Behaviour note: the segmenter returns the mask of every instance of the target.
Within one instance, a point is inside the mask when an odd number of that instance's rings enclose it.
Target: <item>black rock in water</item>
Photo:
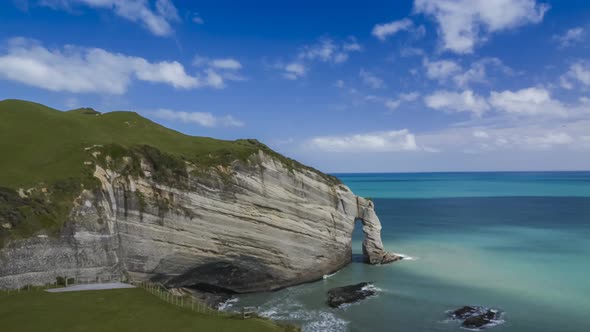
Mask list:
[[[354,303],[360,301],[376,294],[376,291],[372,288],[370,283],[363,282],[358,284],[335,288],[329,290],[327,294],[328,298],[327,303],[330,307],[335,308],[341,307],[342,305],[347,304]]]
[[[479,307],[465,306],[464,307],[454,310],[451,314],[452,318],[457,319],[466,319],[479,312]]]
[[[494,326],[501,322],[501,313],[499,310],[476,306],[464,306],[464,307],[448,312],[451,318],[457,320],[463,320],[461,327],[469,329],[483,329]]]

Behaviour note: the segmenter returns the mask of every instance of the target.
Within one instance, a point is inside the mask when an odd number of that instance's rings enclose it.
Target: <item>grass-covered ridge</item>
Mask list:
[[[41,229],[56,233],[64,223],[74,198],[84,188],[92,189],[97,184],[92,177],[93,166],[85,165],[85,161],[92,160],[91,153],[97,145],[105,157],[106,153],[115,159],[138,154],[153,161],[159,169],[155,179],[165,181],[167,177],[182,176],[182,167],[186,161],[203,169],[214,168],[219,165],[226,166],[237,160],[246,161],[254,154],[261,150],[283,163],[290,170],[305,168],[323,176],[327,181],[336,184],[338,180],[276,153],[260,142],[250,139],[231,141],[186,135],[159,125],[133,112],[113,112],[102,114],[88,107],[64,112],[36,103],[18,100],[0,100],[0,248],[7,237],[20,238],[31,236]]]

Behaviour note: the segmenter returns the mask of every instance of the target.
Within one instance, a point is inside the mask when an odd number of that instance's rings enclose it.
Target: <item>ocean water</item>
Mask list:
[[[590,332],[590,172],[532,172],[528,173],[435,173],[413,174],[336,174],[340,179],[359,195],[373,198],[383,226],[382,237],[386,249],[410,256],[414,259],[383,266],[369,266],[356,261],[334,275],[320,281],[271,293],[241,296],[235,306],[258,305],[261,314],[271,318],[300,324],[304,331],[397,331],[410,332],[433,331],[461,331],[458,322],[448,320],[445,312],[465,305],[478,305],[500,309],[503,313],[503,323],[488,330],[502,332]],[[342,309],[330,309],[324,304],[327,289],[363,281],[371,281],[378,291],[377,296]],[[362,236],[359,224],[353,238],[353,252],[360,256]]]

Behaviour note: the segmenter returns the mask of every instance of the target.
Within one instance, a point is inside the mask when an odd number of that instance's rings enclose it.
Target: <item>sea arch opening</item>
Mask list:
[[[359,217],[354,218],[354,226],[352,234],[351,241],[352,262],[356,262],[360,263],[364,262],[363,251],[363,244],[365,240],[366,234],[364,229],[365,225],[364,219]]]

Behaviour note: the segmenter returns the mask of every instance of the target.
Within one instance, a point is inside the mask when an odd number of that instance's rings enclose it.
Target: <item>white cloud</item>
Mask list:
[[[507,90],[499,92],[493,90],[487,99],[481,96],[476,95],[472,90],[466,90],[460,93],[447,91],[438,91],[425,97],[424,101],[427,106],[434,109],[439,110],[461,112],[471,112],[479,116],[492,108],[500,112],[512,115],[521,116],[537,116],[560,117],[568,115],[568,110],[566,106],[558,100],[552,98],[549,91],[543,88],[532,87],[514,91]],[[581,105],[570,107],[575,111],[582,111]]]
[[[495,58],[484,58],[479,60],[472,63],[469,69],[461,73],[455,75],[453,78],[454,83],[459,87],[464,88],[468,87],[472,83],[483,83],[487,82],[487,73],[488,67],[493,67],[494,69],[502,71],[505,74],[511,74],[512,70],[504,65],[499,59]]]
[[[230,58],[225,58],[223,59],[215,59],[211,61],[211,66],[217,68],[222,69],[226,69],[237,70],[242,68],[242,67],[241,63],[234,59]]]
[[[197,124],[201,126],[208,127],[224,126],[229,127],[239,127],[244,126],[244,123],[229,115],[222,117],[216,117],[212,114],[207,112],[191,112],[175,111],[167,109],[160,109],[154,112],[148,112],[155,117],[161,119],[171,121],[179,121],[185,123]]]
[[[364,84],[372,88],[377,89],[384,88],[385,84],[383,80],[374,74],[363,69],[361,69],[359,73],[359,76]]]
[[[390,36],[394,35],[401,31],[407,31],[413,28],[414,26],[413,22],[410,19],[406,18],[405,19],[389,22],[391,23],[379,24],[375,25],[372,31],[372,35],[379,39],[379,40],[384,41]]]
[[[288,79],[292,80],[296,80],[304,76],[305,76],[307,70],[305,66],[301,63],[298,63],[295,62],[284,65],[280,65],[281,69],[283,69],[283,76]]]
[[[461,66],[457,63],[453,61],[449,60],[429,61],[426,57],[423,62],[426,69],[426,73],[427,77],[431,79],[444,81],[454,74],[456,74],[462,70]]]
[[[450,60],[445,60],[431,61],[425,57],[423,60],[423,65],[426,71],[426,76],[430,79],[439,81],[441,83],[446,83],[451,80],[457,86],[464,89],[469,87],[473,83],[486,83],[488,80],[488,68],[504,74],[508,75],[512,74],[512,70],[504,65],[498,58],[483,58],[473,62],[471,64],[466,70],[457,62]]]
[[[192,22],[197,24],[201,25],[205,23],[204,19],[197,13],[194,13],[192,17]]]
[[[590,149],[590,144],[586,144],[585,136],[590,128],[590,121],[584,120],[568,123],[557,123],[542,125],[531,124],[500,126],[496,125],[489,127],[458,127],[446,129],[436,132],[417,134],[417,138],[422,144],[426,144],[440,151],[449,152],[476,153],[483,153],[507,151],[532,151],[551,150],[555,151],[564,149],[577,150]]]
[[[403,57],[419,56],[423,56],[425,55],[425,51],[423,49],[412,47],[404,47],[400,49],[400,55]]]
[[[399,98],[400,100],[408,102],[417,100],[420,96],[421,95],[417,92],[412,92],[408,93],[403,93],[399,95]]]
[[[223,58],[211,59],[207,57],[196,55],[193,60],[193,65],[197,67],[202,67],[204,72],[206,75],[206,79],[210,86],[221,88],[225,87],[225,81],[243,81],[248,80],[239,72],[243,65],[238,61],[232,58]]]
[[[480,130],[476,130],[474,131],[473,132],[473,136],[477,138],[488,138],[490,137],[488,133],[486,131]]]
[[[574,87],[572,80],[585,86],[590,86],[590,61],[579,61],[571,65],[567,73],[561,76],[560,83],[563,88],[570,89]]]
[[[394,111],[398,108],[404,103],[415,101],[420,95],[418,92],[411,92],[409,93],[401,93],[395,98],[388,98],[372,95],[365,96],[364,99],[369,102],[378,103],[382,104],[390,111]]]
[[[87,7],[111,10],[117,15],[130,21],[140,23],[156,36],[168,36],[172,34],[173,30],[170,23],[180,21],[177,10],[171,0],[156,0],[151,7],[147,0],[41,0],[39,4],[56,9],[64,9],[70,11],[77,6],[87,6]]]
[[[555,122],[542,125],[538,124],[513,124],[502,126],[496,124],[489,126],[456,126],[436,131],[420,133],[411,133],[408,129],[378,132],[373,132],[351,135],[323,136],[313,138],[307,141],[306,147],[322,152],[343,153],[384,153],[413,151],[417,154],[422,153],[436,152],[441,153],[445,156],[452,156],[456,157],[460,154],[488,154],[502,158],[509,156],[526,157],[526,153],[546,152],[554,154],[566,151],[578,152],[590,150],[590,120],[580,120],[571,122]],[[444,158],[439,154],[437,158]]]
[[[311,148],[323,151],[332,152],[389,152],[416,151],[421,149],[416,142],[415,136],[406,129],[381,132],[376,132],[346,136],[326,136],[316,137],[310,140],[308,144]]]
[[[330,38],[323,37],[319,39],[315,44],[302,46],[290,61],[278,61],[268,67],[279,70],[284,78],[291,80],[296,80],[305,76],[310,71],[313,62],[329,63],[334,65],[343,63],[347,61],[351,53],[362,51],[362,46],[358,43],[354,37],[349,37],[346,41],[337,42]]]
[[[415,12],[434,17],[439,26],[439,34],[442,40],[442,48],[461,54],[472,53],[475,46],[486,39],[486,34],[509,29],[528,24],[541,22],[545,13],[549,9],[548,5],[539,3],[535,0],[415,0],[414,5]]]
[[[77,93],[93,93],[124,94],[131,82],[135,80],[166,84],[179,89],[188,89],[206,87],[221,87],[215,73],[210,70],[197,75],[191,75],[186,72],[183,65],[175,61],[150,62],[144,58],[109,52],[98,48],[86,48],[68,45],[61,49],[47,49],[36,41],[20,38],[14,38],[9,41],[5,53],[0,55],[0,78],[19,82],[25,84],[53,91],[65,91]]]
[[[578,27],[567,30],[563,35],[556,35],[553,37],[562,48],[570,47],[579,42],[583,41],[585,32],[582,27]]]
[[[560,102],[551,98],[549,91],[543,88],[538,88],[534,87],[513,91],[491,92],[489,100],[490,104],[500,111],[518,115],[537,115],[544,114],[556,116],[566,115],[567,111],[564,105]]]
[[[316,44],[304,46],[298,53],[297,58],[302,61],[306,60],[309,61],[313,61],[328,62],[336,64],[342,63],[347,61],[351,52],[358,52],[362,50],[361,45],[356,42],[356,39],[350,37],[349,41],[338,43],[329,38],[321,38]]]
[[[480,116],[490,108],[488,103],[485,98],[477,95],[471,90],[466,90],[460,93],[447,91],[438,91],[430,95],[424,97],[424,101],[427,106],[434,109],[455,112],[469,112],[475,114],[476,116]]]

